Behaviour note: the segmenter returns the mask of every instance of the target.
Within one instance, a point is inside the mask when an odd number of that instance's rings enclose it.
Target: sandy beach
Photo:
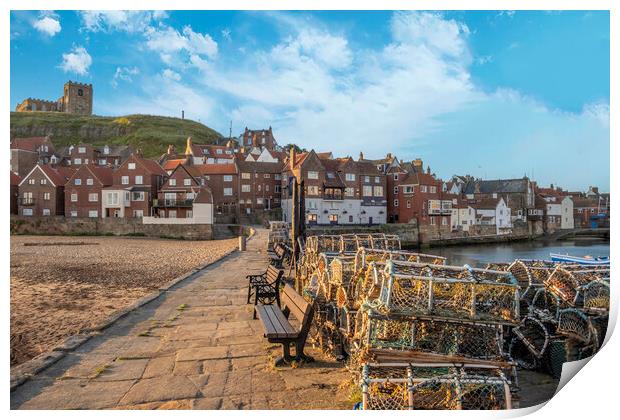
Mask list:
[[[155,291],[159,286],[199,265],[215,260],[235,247],[236,239],[213,241],[180,241],[157,239],[104,237],[11,236],[11,365],[20,364],[49,349],[63,339],[103,320],[113,312],[127,306],[139,298]]]

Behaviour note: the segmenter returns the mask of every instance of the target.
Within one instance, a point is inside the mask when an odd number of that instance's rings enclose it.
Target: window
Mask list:
[[[355,188],[351,187],[346,187],[345,190],[345,196],[348,197],[354,197],[355,193]]]
[[[430,193],[436,193],[436,186],[430,186]]]
[[[260,198],[260,197],[256,199],[257,203],[257,205],[262,205],[263,203],[263,198]]]
[[[350,223],[354,222],[353,221],[353,216],[351,215],[349,215],[349,219],[348,217]]]
[[[233,179],[232,175],[224,175],[223,177],[223,181],[226,182],[232,182],[232,177]]]
[[[78,147],[78,153],[82,154],[86,153],[86,148],[84,147]]]
[[[50,214],[50,209],[46,208],[44,208],[42,213],[44,217],[45,216],[49,216]]]
[[[32,178],[28,180],[28,184],[33,185],[35,184],[36,180],[33,178]]]
[[[93,179],[91,178],[87,178],[86,183],[88,185],[93,185]]]
[[[446,217],[442,217],[442,225],[445,226],[447,225],[447,219]]]
[[[71,211],[70,214],[71,217],[77,217],[78,213],[77,215],[77,211]]]
[[[251,178],[250,173],[244,172],[241,174],[241,178],[244,179],[249,179]]]
[[[345,176],[346,181],[351,181],[349,182],[355,181],[355,174],[353,173],[346,173]]]
[[[281,180],[281,174],[275,174],[274,177],[275,180]]]
[[[135,183],[136,185],[140,185],[143,184],[143,177],[142,175],[139,175],[135,176]]]
[[[370,177],[368,176],[364,176],[364,182],[368,183],[369,181],[370,183]]]
[[[79,97],[80,96],[83,96],[83,91],[82,89],[78,89],[77,93]]]
[[[89,218],[97,218],[98,216],[98,211],[96,210],[89,210],[89,212],[88,214]]]
[[[45,192],[43,195],[43,199],[47,201],[48,200],[50,200],[50,194],[49,192]]]
[[[406,194],[413,194],[414,192],[414,186],[404,186],[403,192]]]
[[[312,196],[318,196],[319,194],[319,187],[317,186],[308,186],[307,189],[307,195]]]
[[[89,193],[89,202],[97,202],[98,200],[98,194],[96,193]]]
[[[364,197],[368,197],[372,196],[372,186],[364,185],[362,190],[362,194]]]
[[[77,185],[81,185],[81,179],[77,178],[74,180],[74,184]]]
[[[426,193],[427,191],[427,186],[425,185],[421,185],[420,188],[420,192],[422,193]]]
[[[264,174],[264,178],[267,179],[271,178],[270,177],[270,174]]]
[[[184,181],[184,186],[191,186],[191,179],[187,178],[185,178]]]
[[[80,165],[82,162],[81,158],[75,158],[73,162],[76,165]]]
[[[395,186],[394,189],[394,194],[397,195],[398,193],[398,186]]]
[[[124,185],[128,185],[129,183],[129,176],[122,176],[121,179],[121,184]]]
[[[317,222],[317,215],[315,214],[308,214],[307,218],[308,222]]]
[[[191,210],[186,210],[186,218],[193,218],[193,211]]]
[[[89,159],[87,158],[86,158],[84,163],[87,164],[89,163]]]
[[[337,223],[338,221],[338,215],[336,214],[330,214],[329,217],[329,221],[332,223]]]
[[[128,163],[128,169],[131,170],[135,170],[136,166],[136,164],[132,162],[133,163]]]
[[[176,186],[176,179],[171,178],[168,182],[169,186]]]
[[[223,195],[226,196],[232,196],[232,188],[224,188],[223,191]]]
[[[42,185],[46,185],[47,184],[47,180],[44,178],[43,177],[40,181],[41,186]]]
[[[268,192],[269,192],[270,188],[271,187],[267,184],[266,186],[265,184],[265,191]]]
[[[141,191],[134,191],[136,192],[132,192],[132,201],[144,201],[145,199],[145,192]]]
[[[71,196],[71,202],[77,202],[78,200],[78,194],[74,193],[72,193]]]
[[[274,192],[277,193],[281,193],[281,185],[277,184],[279,185],[275,185],[274,188]]]
[[[144,217],[143,216],[143,210],[134,210],[133,213],[133,217],[138,218]]]
[[[399,205],[399,200],[397,199],[396,198],[393,202],[393,206],[396,207],[400,206]]]
[[[430,218],[430,225],[435,225],[435,218],[436,217],[432,216]]]
[[[411,204],[410,200],[407,200],[406,203],[406,208],[409,209],[411,208]]]
[[[307,176],[308,179],[318,179],[318,178],[319,175],[317,171],[308,171]]]
[[[222,154],[223,153],[221,149],[216,149],[216,154]]]
[[[394,174],[393,175],[393,179],[396,181],[398,181],[398,174],[396,173]]]
[[[22,215],[25,216],[32,216],[33,214],[33,209],[31,208],[26,208],[22,209]]]
[[[241,192],[246,192],[246,193],[251,191],[251,185],[247,184],[243,184],[241,187]]]
[[[119,197],[117,192],[108,192],[107,195],[107,204],[112,205],[118,205],[119,201]]]
[[[383,195],[383,187],[381,186],[374,186],[374,196],[377,197],[382,197]]]
[[[259,185],[257,187],[257,191],[260,192],[261,192],[261,187],[263,186]]]
[[[379,178],[378,176],[374,178],[374,182],[376,183],[380,183],[380,176]]]

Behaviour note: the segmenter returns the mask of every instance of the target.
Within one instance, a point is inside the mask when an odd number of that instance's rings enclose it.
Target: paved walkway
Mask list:
[[[340,363],[330,360],[313,348],[308,351],[318,362],[295,368],[273,368],[272,360],[281,352],[279,347],[268,343],[263,337],[260,321],[252,320],[252,306],[246,304],[247,291],[246,274],[265,270],[268,260],[265,252],[267,232],[259,229],[256,236],[248,243],[248,252],[237,252],[180,283],[158,298],[125,317],[16,389],[11,394],[11,409],[157,409],[275,409],[351,409],[351,403],[347,402],[347,389],[339,387],[350,377]]]

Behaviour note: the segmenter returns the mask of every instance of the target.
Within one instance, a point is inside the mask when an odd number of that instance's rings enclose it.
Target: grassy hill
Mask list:
[[[216,131],[198,122],[176,118],[146,115],[130,115],[118,117],[84,116],[70,114],[46,112],[11,112],[10,121],[11,136],[22,137],[29,137],[51,135],[56,148],[82,142],[97,145],[130,145],[135,149],[142,149],[144,156],[151,158],[158,157],[166,151],[169,144],[174,144],[178,150],[183,151],[187,137],[192,137],[193,142],[205,144],[213,143],[222,136]]]

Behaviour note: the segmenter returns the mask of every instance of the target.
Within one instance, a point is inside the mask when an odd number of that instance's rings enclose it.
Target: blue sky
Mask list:
[[[231,119],[235,136],[245,128],[273,127],[280,144],[291,142],[320,151],[331,150],[337,155],[380,157],[391,151],[405,161],[420,157],[441,177],[467,173],[485,178],[506,178],[530,175],[542,185],[553,183],[572,190],[596,185],[609,190],[609,12],[581,11],[326,12],[226,12],[190,11],[124,12],[23,11],[11,13],[11,108],[25,97],[58,98],[67,79],[94,83],[94,112],[100,115],[139,113],[179,116],[182,108],[187,118],[198,120],[227,135]]]

